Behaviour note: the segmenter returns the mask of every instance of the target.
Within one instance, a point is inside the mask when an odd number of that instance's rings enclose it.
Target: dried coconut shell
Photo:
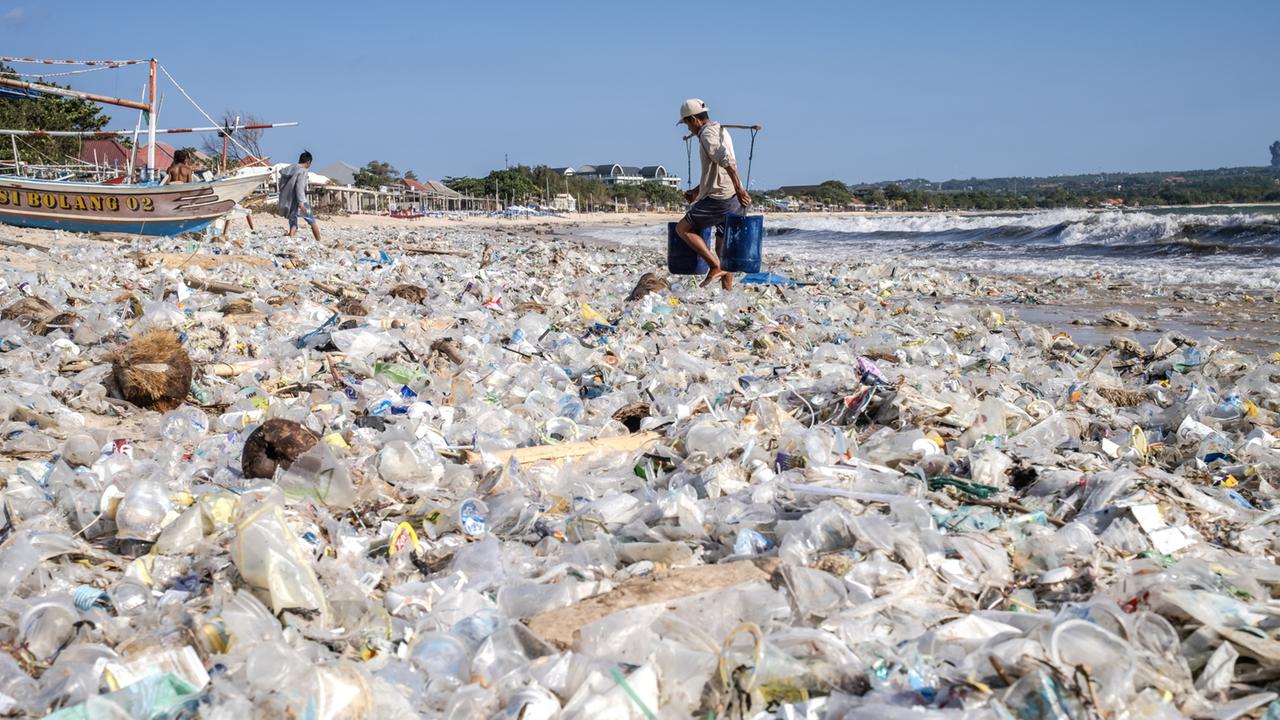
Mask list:
[[[626,301],[637,301],[651,293],[661,292],[667,290],[670,286],[668,282],[660,278],[654,273],[649,272],[642,275],[634,288],[628,297]]]
[[[623,406],[616,411],[612,416],[613,419],[621,423],[634,433],[639,431],[643,420],[650,416],[651,409],[649,403],[639,402],[634,402]]]
[[[0,313],[0,320],[17,321],[32,328],[32,331],[39,334],[45,322],[56,314],[55,308],[49,302],[37,297],[29,296],[24,297],[5,307]]]
[[[69,334],[74,328],[76,324],[83,321],[83,318],[75,312],[67,311],[56,315],[44,322],[36,331],[41,335],[47,335],[56,330],[63,330]]]
[[[224,316],[229,315],[236,315],[249,314],[254,312],[254,307],[253,302],[245,298],[238,298],[229,301],[222,306],[221,311]]]
[[[357,300],[348,298],[339,302],[337,306],[338,311],[344,315],[355,316],[368,316],[368,309]]]
[[[167,329],[153,329],[136,336],[109,356],[112,363],[112,377],[123,398],[136,405],[163,412],[179,407],[190,392],[193,370],[189,356],[176,334]]]
[[[1144,401],[1147,397],[1145,393],[1121,388],[1105,387],[1097,388],[1097,393],[1106,400],[1119,407],[1133,407],[1138,405]]]
[[[466,361],[462,354],[461,350],[451,338],[443,338],[435,341],[431,344],[430,349],[431,354],[439,354],[445,356],[455,364],[461,365]]]
[[[389,291],[388,295],[405,300],[411,303],[419,304],[430,295],[426,288],[407,283],[403,283],[396,286]]]
[[[242,453],[242,472],[245,478],[273,478],[278,467],[287,470],[297,458],[308,451],[319,442],[319,436],[297,422],[281,418],[270,418],[260,425],[246,439]]]

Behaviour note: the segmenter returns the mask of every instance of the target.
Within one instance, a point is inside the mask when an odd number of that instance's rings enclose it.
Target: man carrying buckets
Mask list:
[[[707,106],[701,99],[687,99],[681,106],[679,124],[683,124],[694,134],[698,135],[701,172],[699,184],[685,193],[686,200],[692,204],[677,225],[676,233],[710,268],[701,285],[705,287],[719,278],[724,289],[732,288],[732,274],[721,268],[719,254],[723,252],[725,223],[730,213],[739,213],[751,204],[751,198],[739,179],[731,137],[721,124],[710,120]],[[708,248],[701,235],[708,227],[716,227],[716,252]]]

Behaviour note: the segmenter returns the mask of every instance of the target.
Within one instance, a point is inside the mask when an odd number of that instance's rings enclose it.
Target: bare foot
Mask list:
[[[708,287],[716,280],[729,275],[729,273],[717,267],[713,267],[708,272],[704,280],[700,283],[700,287]]]
[[[721,286],[723,290],[727,291],[732,289],[734,284],[734,278],[732,273],[726,273],[720,277]]]

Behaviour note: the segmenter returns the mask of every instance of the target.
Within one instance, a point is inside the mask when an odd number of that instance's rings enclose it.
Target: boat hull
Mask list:
[[[234,177],[208,182],[153,186],[133,186],[32,180],[12,177],[0,177],[0,224],[81,232],[113,232],[160,236],[168,236],[201,229],[227,212],[267,179],[265,174]]]

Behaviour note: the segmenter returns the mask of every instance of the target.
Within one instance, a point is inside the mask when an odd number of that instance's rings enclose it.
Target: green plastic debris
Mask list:
[[[201,693],[197,688],[173,673],[164,673],[149,676],[133,684],[113,692],[94,697],[81,704],[65,708],[47,716],[47,720],[91,720],[106,716],[116,716],[115,711],[124,716],[144,720],[166,720],[174,717],[189,703],[197,699]]]
[[[936,491],[944,487],[953,487],[960,491],[981,499],[987,499],[997,494],[1001,490],[993,486],[971,482],[952,477],[942,476],[928,478],[928,486],[931,491]]]

